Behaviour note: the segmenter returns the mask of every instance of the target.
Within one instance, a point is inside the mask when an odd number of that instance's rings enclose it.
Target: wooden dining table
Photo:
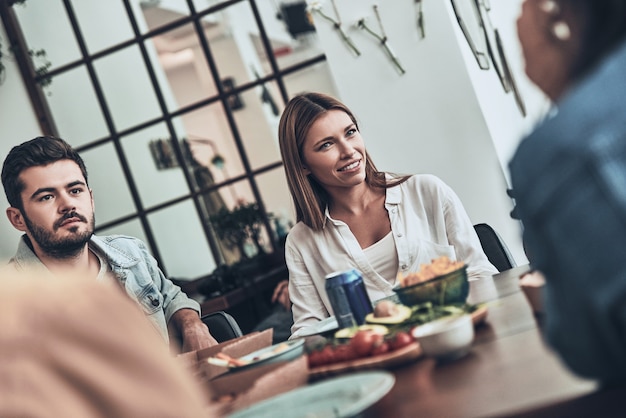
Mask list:
[[[542,336],[541,321],[533,311],[519,284],[520,275],[529,270],[527,266],[520,266],[496,275],[492,278],[470,282],[469,303],[485,303],[488,307],[488,315],[485,321],[476,328],[475,338],[470,353],[462,358],[449,362],[438,362],[432,358],[422,358],[416,362],[393,369],[396,382],[390,392],[363,413],[363,417],[475,417],[526,416],[577,416],[582,404],[589,406],[594,402],[604,405],[602,398],[608,396],[599,390],[596,382],[579,378],[572,374],[546,344]],[[613,395],[616,403],[619,395]],[[544,415],[541,411],[552,411]]]

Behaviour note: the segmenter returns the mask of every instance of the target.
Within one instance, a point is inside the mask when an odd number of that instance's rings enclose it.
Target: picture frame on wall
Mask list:
[[[176,157],[170,139],[156,139],[149,142],[149,148],[157,170],[164,170],[172,168],[179,167],[179,163]]]

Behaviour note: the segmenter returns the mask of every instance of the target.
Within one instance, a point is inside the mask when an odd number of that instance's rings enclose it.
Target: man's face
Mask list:
[[[94,208],[92,195],[78,165],[72,160],[62,160],[43,166],[29,167],[18,176],[25,186],[21,194],[23,209],[11,208],[7,209],[7,215],[15,228],[27,234],[38,256],[45,255],[55,258],[69,258],[77,255],[84,249],[94,230]]]

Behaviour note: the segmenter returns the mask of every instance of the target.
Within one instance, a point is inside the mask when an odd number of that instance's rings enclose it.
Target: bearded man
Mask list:
[[[169,341],[169,331],[182,341],[182,351],[196,350],[217,344],[206,326],[200,319],[198,303],[185,295],[179,287],[166,278],[143,242],[135,238],[121,235],[105,236],[94,236],[95,221],[93,193],[88,184],[87,170],[81,157],[70,145],[60,138],[41,136],[16,146],[7,155],[2,168],[1,180],[10,206],[5,212],[13,227],[23,232],[16,254],[9,262],[10,267],[20,271],[28,270],[53,277],[66,276],[97,281],[118,287],[137,303],[165,341]]]

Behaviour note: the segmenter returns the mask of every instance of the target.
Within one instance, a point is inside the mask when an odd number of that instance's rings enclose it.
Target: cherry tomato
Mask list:
[[[336,362],[336,355],[333,348],[329,345],[326,345],[320,352],[320,360],[321,364],[319,365],[324,365],[331,364]]]
[[[384,341],[377,346],[376,347],[375,346],[371,352],[371,356],[375,356],[379,355],[384,354],[390,351],[390,347],[388,342]]]
[[[364,357],[369,355],[376,346],[380,345],[384,338],[381,334],[374,332],[366,330],[360,330],[351,338],[350,344],[354,349],[354,350],[359,357]]]
[[[321,359],[320,355],[320,351],[313,351],[308,354],[307,358],[308,362],[308,366],[309,368],[313,368],[318,366],[321,365],[320,359]]]
[[[392,350],[396,350],[406,346],[414,342],[413,338],[408,332],[400,331],[391,339],[390,343],[390,347]]]
[[[342,345],[336,346],[334,350],[337,362],[349,361],[357,358],[357,354],[352,346],[348,344],[344,344]]]

